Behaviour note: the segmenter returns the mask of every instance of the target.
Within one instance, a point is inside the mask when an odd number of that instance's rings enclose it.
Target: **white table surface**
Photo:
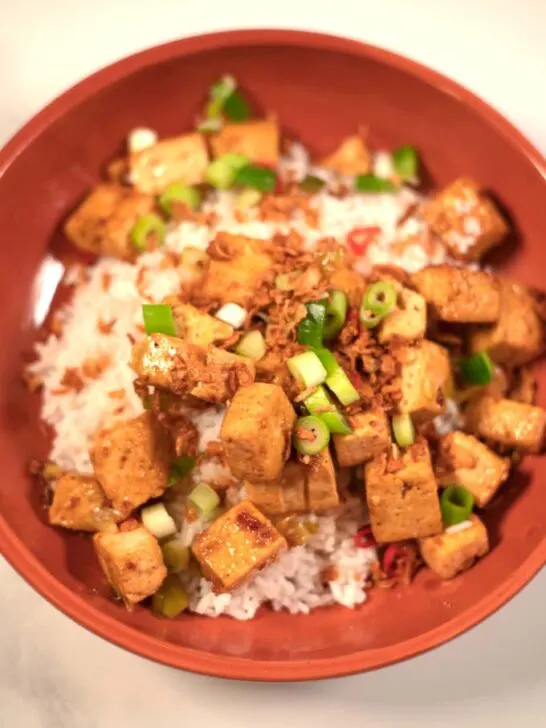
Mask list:
[[[207,725],[220,721],[223,728],[330,725],[334,722],[377,728],[509,727],[536,728],[546,725],[546,618],[546,572],[540,575],[508,605],[477,628],[449,644],[407,663],[365,675],[315,684],[265,685],[226,682],[186,674],[149,662],[106,643],[70,621],[34,593],[4,561],[0,560],[0,726],[32,728],[93,728],[190,725],[197,719]],[[513,120],[542,151],[546,151],[546,104],[544,98],[546,7],[544,0],[334,0],[330,4],[319,0],[275,0],[271,3],[246,0],[50,0],[0,0],[0,144],[25,120],[65,88],[96,69],[135,50],[189,34],[238,27],[294,27],[353,36],[398,51],[436,68],[470,87]]]

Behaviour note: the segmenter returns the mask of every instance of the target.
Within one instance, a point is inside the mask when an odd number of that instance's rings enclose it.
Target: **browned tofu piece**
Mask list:
[[[233,590],[258,570],[275,560],[279,552],[287,546],[287,542],[272,524],[251,502],[247,500],[231,508],[211,524],[206,530],[196,537],[192,547],[193,554],[200,564],[204,576],[211,581],[216,591],[221,592]]]
[[[243,236],[220,232],[209,246],[208,250],[210,259],[205,279],[203,284],[202,295],[205,300],[216,301],[220,303],[234,302],[244,306],[249,305],[260,287],[272,274],[273,259],[268,253],[263,241],[251,239]]]
[[[546,422],[546,411],[540,407],[505,399],[496,399],[490,396],[484,396],[479,399],[471,402],[464,412],[466,428],[471,432],[492,444],[508,448],[513,448],[525,452],[536,453],[541,451],[544,445]]]
[[[406,347],[402,353],[403,360],[399,382],[402,393],[402,397],[399,403],[399,412],[411,414],[418,421],[424,421],[435,417],[443,412],[445,407],[445,399],[452,387],[452,373],[448,350],[428,340],[422,340],[418,345]]]
[[[469,346],[472,353],[487,350],[496,363],[514,367],[523,365],[540,356],[544,350],[544,326],[535,308],[535,304],[531,295],[524,286],[505,280],[500,280],[501,301],[498,321],[492,326],[477,327],[469,336]]]
[[[380,342],[385,344],[397,341],[401,342],[422,339],[425,334],[427,322],[427,307],[425,299],[419,294],[397,283],[397,306],[381,322],[378,329],[378,334]]]
[[[226,341],[232,337],[234,332],[233,327],[215,317],[201,311],[190,304],[186,303],[176,303],[172,307],[177,332],[177,336],[185,341],[198,346],[204,347],[221,343]]]
[[[424,439],[419,439],[395,458],[391,453],[382,453],[366,464],[364,470],[367,502],[373,534],[378,542],[383,543],[423,537],[442,532],[442,521],[437,487],[427,443]]]
[[[524,366],[514,371],[510,387],[508,398],[512,400],[528,404],[535,404],[538,386],[536,377],[530,366]]]
[[[344,139],[336,150],[321,161],[320,166],[330,169],[342,175],[352,176],[367,173],[371,170],[370,154],[361,136],[357,134]]]
[[[438,445],[435,469],[438,482],[441,486],[459,485],[464,487],[472,493],[478,507],[483,508],[489,503],[509,474],[510,464],[509,459],[500,457],[475,437],[460,431],[454,431],[441,438]]]
[[[65,224],[64,230],[70,241],[79,248],[97,255],[107,255],[128,260],[135,259],[137,252],[130,242],[130,232],[136,222],[141,216],[149,214],[153,210],[155,203],[153,198],[127,187],[110,184],[99,184],[69,218]]]
[[[96,533],[93,538],[93,543],[102,568],[110,584],[114,590],[123,600],[129,609],[135,604],[154,594],[160,587],[167,574],[161,549],[157,540],[149,531],[141,525],[131,530],[123,530],[116,533]]]
[[[307,489],[309,508],[312,511],[318,512],[328,510],[339,505],[339,497],[337,488],[336,475],[332,458],[328,448],[311,458],[308,465],[307,482]]]
[[[52,525],[61,526],[68,529],[94,532],[111,529],[123,516],[110,507],[103,490],[95,477],[83,475],[76,473],[65,473],[56,481],[53,499],[48,511],[49,521]]]
[[[112,160],[107,166],[106,173],[109,180],[114,183],[122,185],[129,185],[129,163],[127,157],[120,157]]]
[[[134,344],[131,366],[143,383],[163,389],[167,389],[177,395],[189,395],[211,403],[223,403],[232,398],[238,389],[253,383],[255,376],[255,370],[253,362],[247,358],[210,346],[205,348],[197,346],[181,339],[160,334],[154,334]]]
[[[118,423],[111,427],[98,432],[95,436],[91,453],[96,476],[108,498],[116,509],[126,514],[150,499],[161,496],[167,485],[169,468],[173,453],[170,439],[165,431],[156,421],[151,412],[146,412],[131,420]]]
[[[333,439],[338,463],[340,467],[351,467],[366,462],[379,453],[389,448],[391,443],[390,423],[383,409],[377,408],[348,417],[353,431],[350,435],[334,435]]]
[[[487,554],[489,550],[489,543],[487,531],[484,525],[474,513],[469,520],[446,529],[443,533],[420,539],[419,544],[421,556],[428,567],[442,579],[451,579],[459,573],[468,569],[480,558]]]
[[[462,323],[487,323],[494,322],[499,318],[501,297],[498,281],[495,277],[486,272],[454,267],[447,265],[439,265],[426,267],[413,275],[413,282],[418,291],[426,300],[435,316],[443,321]]]
[[[196,185],[205,182],[205,171],[209,162],[207,146],[203,136],[198,133],[191,133],[171,138],[165,139],[153,145],[131,153],[129,157],[130,179],[135,188],[141,192],[153,195],[159,194],[169,185],[174,182],[182,182],[188,185]]]
[[[362,275],[351,268],[342,266],[334,270],[329,277],[329,283],[332,290],[340,290],[346,293],[351,306],[359,307],[361,303],[366,286],[366,282]]]
[[[262,383],[255,383],[237,391],[227,411],[222,424],[220,436],[224,446],[225,458],[234,475],[254,483],[260,483],[278,480],[290,453],[292,432],[296,416],[293,408],[282,388],[274,384]]]
[[[242,122],[225,124],[223,128],[215,134],[210,135],[210,143],[214,158],[220,157],[228,153],[234,153],[242,155],[248,158],[250,162],[277,167],[280,154],[280,133],[276,118],[270,118],[263,120],[254,120]]]
[[[459,178],[442,190],[429,202],[424,206],[423,215],[433,233],[440,237],[453,257],[469,261],[479,260],[489,249],[499,244],[509,232],[508,225],[492,201],[480,191],[480,187],[473,179]]]
[[[267,515],[281,515],[287,513],[299,513],[309,510],[307,488],[308,468],[302,463],[295,461],[288,461],[278,479],[272,482],[262,483],[245,482],[248,499]]]

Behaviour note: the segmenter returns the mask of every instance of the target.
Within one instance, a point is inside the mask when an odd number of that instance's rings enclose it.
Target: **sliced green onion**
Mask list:
[[[318,417],[324,421],[331,433],[338,434],[350,434],[352,430],[347,420],[339,411],[330,398],[323,386],[319,386],[314,392],[306,397],[303,403],[310,414]]]
[[[342,290],[335,290],[331,293],[326,305],[326,316],[324,324],[324,339],[328,340],[333,339],[339,333],[345,322],[347,313],[348,303],[347,295]]]
[[[242,336],[235,348],[235,352],[240,355],[251,359],[255,361],[259,361],[265,356],[267,349],[265,340],[263,335],[260,331],[254,330],[246,333]]]
[[[172,487],[177,482],[181,480],[185,477],[192,471],[196,464],[196,458],[192,456],[182,455],[174,460],[171,464],[169,470],[169,477],[167,487]]]
[[[198,209],[201,201],[201,196],[199,190],[195,187],[186,185],[180,182],[175,182],[168,186],[162,193],[159,198],[159,204],[165,214],[171,216],[173,209],[173,203],[180,203],[185,205],[192,210]]]
[[[335,394],[338,399],[344,406],[348,406],[360,399],[360,395],[342,368],[339,365],[338,368],[333,374],[329,375],[325,382],[326,386]]]
[[[472,493],[462,486],[453,485],[447,487],[443,492],[440,498],[440,503],[443,520],[448,527],[466,521],[472,512],[474,501]]]
[[[395,185],[390,180],[382,178],[372,174],[366,174],[364,175],[358,175],[355,179],[355,186],[356,190],[361,192],[378,193],[392,192],[396,190]]]
[[[293,435],[294,446],[299,453],[306,455],[314,455],[319,453],[327,447],[330,439],[330,432],[324,421],[313,415],[298,418],[295,424]]]
[[[460,370],[465,381],[472,385],[478,385],[483,386],[487,385],[492,381],[494,374],[494,365],[486,351],[482,351],[477,353],[466,359],[460,360]]]
[[[410,414],[400,414],[392,416],[392,427],[396,442],[401,447],[407,447],[413,444],[415,440],[415,430]]]
[[[199,483],[189,494],[188,499],[193,505],[197,507],[204,516],[211,514],[216,509],[220,502],[220,499],[215,490],[205,483]]]
[[[300,183],[300,188],[305,192],[312,194],[319,192],[326,184],[324,180],[317,176],[313,175],[307,175]]]
[[[397,298],[397,293],[393,284],[386,281],[379,281],[370,285],[365,291],[362,305],[366,311],[383,316],[385,316],[392,311],[396,304]]]
[[[179,573],[188,569],[190,562],[190,548],[184,545],[180,539],[175,538],[170,540],[163,544],[161,548],[165,565],[170,573]]]
[[[144,507],[141,511],[141,520],[146,529],[158,539],[165,538],[174,534],[177,529],[175,521],[168,513],[163,503],[159,502],[152,505]]]
[[[333,353],[329,350],[325,348],[321,347],[314,347],[312,350],[317,356],[326,370],[328,376],[334,374],[340,367]]]
[[[366,309],[363,302],[360,308],[359,315],[359,319],[362,324],[366,327],[371,329],[377,327],[384,317],[383,315],[371,312]]]
[[[237,196],[235,203],[236,210],[245,211],[254,207],[259,203],[263,196],[261,192],[254,189],[248,188],[241,191]]]
[[[140,252],[144,252],[162,244],[164,240],[166,229],[164,221],[155,213],[151,213],[141,217],[136,222],[130,232],[130,239],[133,247]]]
[[[275,189],[277,178],[276,172],[268,167],[260,166],[252,164],[248,164],[237,170],[236,176],[234,182],[235,184],[257,190],[261,192],[271,192]]]
[[[189,606],[189,597],[187,592],[175,575],[167,576],[167,577],[159,589],[152,597],[152,609],[154,613],[169,618],[175,618]]]
[[[237,86],[237,83],[234,77],[230,75],[224,75],[217,81],[212,84],[209,93],[211,101],[217,101],[223,104],[235,90]]]
[[[219,131],[222,127],[222,118],[218,116],[207,118],[198,124],[197,130],[204,133],[213,133]]]
[[[228,153],[211,162],[206,169],[205,174],[207,181],[214,187],[220,189],[225,189],[230,188],[234,184],[239,170],[248,165],[248,158],[242,155],[234,153]]]
[[[395,169],[401,181],[416,180],[418,173],[418,167],[419,165],[417,152],[415,147],[407,145],[396,149],[392,153]]]
[[[306,318],[299,322],[296,331],[296,336],[298,343],[308,346],[317,347],[321,347],[323,338],[324,326],[326,315],[326,304],[322,302],[311,302],[307,304],[307,314]]]
[[[238,122],[244,121],[250,117],[252,113],[252,110],[250,104],[238,90],[234,90],[226,100],[223,109],[224,113],[231,121]]]
[[[287,360],[287,366],[292,376],[306,388],[316,386],[324,382],[327,377],[327,373],[318,356],[312,351],[308,351],[295,356]]]
[[[170,305],[164,304],[143,304],[142,309],[145,331],[147,335],[158,333],[170,336],[176,336],[176,327],[172,309]]]

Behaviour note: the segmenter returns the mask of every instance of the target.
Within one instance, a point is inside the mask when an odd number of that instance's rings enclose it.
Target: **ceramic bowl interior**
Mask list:
[[[303,617],[263,610],[251,623],[186,616],[174,621],[158,620],[142,607],[130,614],[110,598],[88,539],[47,526],[41,496],[25,473],[29,459],[47,453],[48,434],[38,420],[38,397],[29,395],[20,382],[20,371],[51,293],[52,279],[38,274],[45,256],[63,249],[60,222],[98,180],[106,162],[120,152],[128,130],[136,126],[150,126],[166,137],[191,128],[207,86],[224,71],[236,75],[260,112],[275,112],[287,133],[304,141],[315,155],[324,154],[363,123],[369,128],[371,144],[391,147],[409,142],[419,147],[429,181],[441,185],[464,173],[477,179],[498,198],[513,224],[514,235],[496,260],[506,271],[532,285],[544,285],[546,227],[544,163],[527,142],[494,111],[449,80],[394,55],[347,40],[288,31],[246,31],[189,39],[146,51],[99,72],[66,93],[28,124],[0,154],[0,297],[2,302],[0,362],[1,433],[0,548],[8,559],[38,591],[74,619],[104,637],[138,653],[175,666],[215,675],[262,680],[304,679],[345,674],[384,665],[440,644],[483,619],[515,593],[544,564],[546,524],[545,461],[529,456],[486,516],[493,547],[491,554],[463,576],[445,584],[423,571],[411,587],[391,592],[375,591],[360,609],[325,608]],[[541,369],[542,402],[546,388]]]

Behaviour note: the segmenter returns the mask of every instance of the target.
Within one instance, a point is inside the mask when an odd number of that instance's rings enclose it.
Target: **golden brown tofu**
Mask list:
[[[332,290],[340,290],[346,293],[350,305],[358,307],[360,306],[366,285],[365,279],[356,271],[348,267],[339,267],[334,270],[329,277],[329,283]]]
[[[177,332],[177,336],[185,341],[195,345],[204,347],[221,343],[226,341],[232,337],[234,332],[233,327],[215,317],[201,311],[190,304],[184,303],[176,303],[172,307]]]
[[[472,353],[487,350],[496,363],[514,367],[523,365],[540,356],[544,350],[544,327],[541,320],[536,311],[533,298],[524,286],[505,280],[500,280],[501,301],[499,318],[495,325],[478,327],[469,334],[469,346]]]
[[[190,133],[181,136],[165,139],[153,145],[131,153],[129,157],[130,179],[135,188],[141,192],[154,195],[161,193],[167,186],[174,182],[182,182],[188,185],[196,185],[205,182],[205,171],[209,162],[207,146],[203,136],[198,133]]]
[[[152,595],[158,590],[167,574],[161,549],[157,540],[150,532],[141,525],[131,530],[124,530],[117,533],[96,533],[93,538],[93,543],[102,568],[110,584],[114,590],[123,600],[129,610],[135,604]]]
[[[495,322],[500,316],[500,291],[497,279],[489,273],[445,265],[426,267],[413,275],[413,282],[418,291],[426,300],[435,316],[444,321],[462,323],[486,323]]]
[[[512,400],[528,404],[535,404],[538,386],[536,377],[532,369],[528,366],[524,366],[514,371],[511,383],[508,398]]]
[[[425,334],[427,322],[427,308],[425,299],[418,293],[397,284],[397,305],[380,323],[378,331],[380,342],[385,344],[396,341],[402,342],[422,339]]]
[[[225,458],[234,475],[254,483],[262,483],[279,479],[284,466],[290,454],[292,431],[296,416],[293,408],[282,388],[276,385],[264,383],[255,383],[249,386],[239,389],[228,408],[222,424],[220,436],[224,446]]]
[[[318,512],[328,510],[339,505],[339,497],[337,487],[335,468],[328,448],[311,458],[308,465],[307,482],[307,489],[309,508],[312,511]]]
[[[287,547],[287,542],[272,524],[251,502],[247,500],[231,508],[211,524],[206,530],[196,537],[192,547],[193,554],[200,564],[204,576],[212,582],[216,592],[223,592],[233,590],[257,571],[273,561],[281,550]]]
[[[259,483],[245,482],[248,497],[265,515],[280,515],[288,513],[299,513],[309,510],[307,491],[308,468],[302,463],[295,461],[288,461],[285,466],[279,479],[266,483]]]
[[[440,237],[453,257],[469,261],[479,260],[489,249],[499,244],[509,232],[508,225],[492,201],[480,191],[480,187],[473,179],[459,178],[442,190],[429,202],[424,205],[423,214],[433,233]]]
[[[91,454],[96,476],[108,498],[116,509],[126,514],[150,499],[161,496],[167,485],[169,468],[173,453],[170,439],[165,431],[156,421],[151,412],[146,412],[132,420],[120,422],[109,428],[99,431],[95,436]]]
[[[530,405],[506,399],[496,399],[490,396],[484,396],[479,399],[470,403],[464,413],[466,428],[471,432],[492,444],[525,452],[536,453],[541,451],[544,445],[546,422],[546,411],[540,407]]]
[[[472,493],[478,507],[483,508],[489,503],[509,474],[510,464],[508,458],[502,458],[473,436],[459,431],[454,431],[441,438],[438,446],[435,470],[438,483],[442,486],[459,485],[464,487]]]
[[[52,525],[61,526],[68,529],[94,532],[111,529],[123,516],[110,507],[103,490],[95,477],[83,475],[76,473],[65,473],[56,481],[53,499],[48,511],[49,521]]]
[[[487,554],[489,550],[489,542],[486,528],[477,516],[473,514],[469,520],[446,529],[443,533],[420,539],[419,544],[421,556],[428,567],[442,579],[451,579],[459,573],[468,569],[480,558]]]
[[[367,173],[371,170],[370,154],[361,136],[357,134],[344,139],[336,150],[321,161],[320,166],[330,169],[342,175],[352,176]]]
[[[110,181],[116,184],[125,185],[129,184],[129,165],[127,157],[120,157],[112,160],[108,165],[106,171],[107,176]]]
[[[247,358],[210,346],[205,348],[194,345],[175,337],[158,334],[154,334],[134,344],[131,365],[141,381],[145,384],[168,390],[177,395],[189,395],[211,403],[223,403],[232,398],[238,389],[252,384],[255,377],[255,370],[253,362]]]
[[[442,521],[437,487],[427,443],[425,439],[418,439],[415,443],[396,456],[382,452],[364,466],[366,494],[372,529],[374,536],[378,542],[382,543],[422,537],[439,533],[442,529]]]
[[[243,236],[220,232],[208,247],[210,259],[203,285],[202,294],[204,299],[221,303],[233,302],[245,306],[249,304],[260,287],[272,274],[273,259],[267,252],[263,241],[251,239]]]
[[[234,153],[242,155],[248,158],[250,162],[277,167],[279,159],[280,150],[280,133],[276,118],[271,118],[263,120],[255,120],[226,124],[218,133],[210,135],[210,142],[214,158],[220,157],[227,153]]]
[[[140,193],[130,188],[111,184],[99,184],[68,219],[64,228],[66,235],[75,246],[85,251],[98,255],[107,255],[126,260],[133,260],[137,253],[130,240],[130,233],[135,223],[141,216],[149,214],[153,210],[155,203],[152,197]]]
[[[399,403],[399,412],[412,414],[417,421],[424,421],[435,417],[443,412],[445,407],[445,399],[452,387],[452,371],[448,351],[442,347],[428,340],[422,340],[418,345],[411,347],[406,347],[403,353],[402,369],[399,381],[402,393],[402,397]]]
[[[383,409],[377,408],[348,417],[353,433],[346,435],[334,435],[333,439],[338,463],[340,467],[351,467],[366,462],[379,453],[389,448],[391,443],[390,423]]]

